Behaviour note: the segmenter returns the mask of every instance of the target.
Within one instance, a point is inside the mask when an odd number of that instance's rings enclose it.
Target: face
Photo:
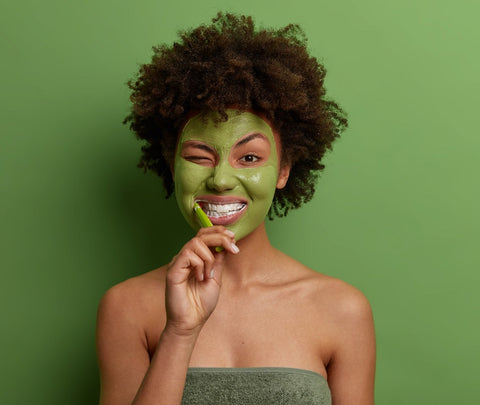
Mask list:
[[[214,225],[223,225],[235,233],[237,241],[242,239],[258,227],[264,220],[271,205],[276,188],[284,187],[288,178],[288,167],[280,168],[280,140],[268,123],[256,114],[229,109],[227,121],[214,124],[216,113],[195,116],[188,121],[180,134],[175,158],[174,169],[175,191],[178,205],[187,222],[195,229],[199,229],[200,225],[193,209],[195,201],[199,203]]]

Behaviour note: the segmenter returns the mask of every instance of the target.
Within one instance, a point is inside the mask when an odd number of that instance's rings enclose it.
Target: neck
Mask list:
[[[276,250],[271,244],[266,233],[265,224],[263,223],[251,233],[236,243],[241,251],[236,255],[226,255],[224,262],[225,269],[224,270],[222,283],[232,286],[236,288],[264,280],[274,271],[276,267],[274,263],[276,255]]]

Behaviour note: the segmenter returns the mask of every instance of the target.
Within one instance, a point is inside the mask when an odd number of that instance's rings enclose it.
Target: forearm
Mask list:
[[[166,328],[160,338],[149,368],[146,374],[134,400],[133,405],[151,404],[159,405],[163,404],[174,405],[181,403],[189,361],[198,336],[198,332],[188,335],[181,336],[174,333],[170,329]]]

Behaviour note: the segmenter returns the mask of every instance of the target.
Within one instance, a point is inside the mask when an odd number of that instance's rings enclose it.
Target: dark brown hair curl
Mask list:
[[[172,194],[174,187],[170,168],[174,157],[177,138],[181,127],[191,113],[197,111],[217,111],[226,120],[225,110],[230,107],[256,112],[266,117],[280,134],[282,145],[282,161],[291,165],[290,177],[285,188],[277,190],[269,215],[285,216],[291,208],[297,208],[312,198],[318,173],[325,167],[320,161],[327,150],[347,125],[345,114],[335,102],[325,98],[324,81],[326,70],[316,59],[307,53],[305,34],[298,25],[292,24],[278,30],[255,28],[251,17],[219,13],[210,24],[180,33],[180,41],[170,46],[163,45],[153,48],[154,52],[151,63],[142,66],[137,77],[128,83],[131,90],[132,111],[125,119],[139,139],[145,140],[139,167],[155,172],[162,178],[168,197]]]

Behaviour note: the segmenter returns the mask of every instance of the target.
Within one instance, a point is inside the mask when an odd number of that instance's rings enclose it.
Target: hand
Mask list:
[[[166,297],[167,327],[173,330],[175,334],[186,335],[193,335],[198,333],[215,308],[218,301],[223,267],[223,259],[226,254],[234,254],[238,253],[233,233],[220,225],[206,228],[201,228],[195,237],[185,244],[178,254],[174,257],[168,267],[166,282]],[[221,252],[216,252],[215,247],[220,246],[225,249]]]

